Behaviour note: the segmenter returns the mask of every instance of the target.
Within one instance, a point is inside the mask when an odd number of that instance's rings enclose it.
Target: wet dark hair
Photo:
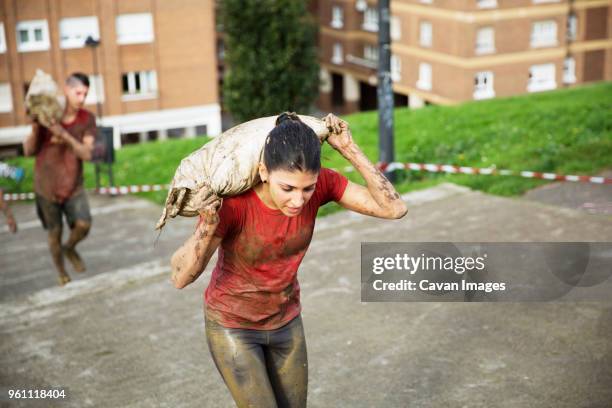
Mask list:
[[[269,172],[277,169],[291,171],[301,171],[315,173],[319,173],[321,166],[321,144],[318,137],[313,130],[299,119],[298,115],[292,112],[285,112],[278,116],[276,121],[276,125],[268,135],[264,149],[264,164]]]
[[[66,80],[66,84],[70,86],[74,86],[77,85],[77,81],[81,84],[87,87],[91,86],[90,85],[89,79],[87,75],[83,73],[79,72],[73,72]]]

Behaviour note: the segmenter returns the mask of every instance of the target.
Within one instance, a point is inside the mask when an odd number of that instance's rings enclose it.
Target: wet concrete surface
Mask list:
[[[360,246],[362,241],[454,241],[459,242],[612,241],[612,217],[520,199],[494,197],[448,184],[406,195],[410,213],[400,221],[384,221],[343,212],[318,220],[313,241],[299,272],[309,363],[309,407],[607,407],[612,399],[612,301],[533,303],[360,303]],[[6,406],[135,407],[230,407],[234,405],[209,355],[204,335],[202,293],[208,282],[212,264],[198,281],[180,292],[169,285],[169,255],[192,231],[194,219],[171,220],[155,248],[153,227],[161,209],[133,197],[92,199],[92,208],[124,205],[117,211],[96,210],[92,233],[80,248],[89,270],[65,288],[55,287],[55,278],[42,230],[32,225],[15,236],[0,232],[1,303],[0,314],[0,389],[66,387],[68,400],[32,405],[28,402],[0,402]],[[28,212],[27,207],[13,206],[20,221]]]

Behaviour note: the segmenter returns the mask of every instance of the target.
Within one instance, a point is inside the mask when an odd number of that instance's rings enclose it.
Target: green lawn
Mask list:
[[[404,162],[437,163],[479,167],[495,166],[501,169],[526,170],[590,175],[612,166],[612,82],[595,85],[497,100],[475,102],[453,107],[428,107],[418,110],[400,108],[395,110],[395,142],[396,160]],[[115,182],[120,185],[168,183],[182,158],[205,143],[206,138],[196,138],[147,143],[127,146],[117,151],[114,168]],[[546,182],[516,177],[473,175],[453,175],[412,172],[402,172],[396,187],[402,192],[428,187],[443,181],[449,181],[494,194],[505,195],[517,195]],[[377,112],[364,112],[347,116],[354,138],[371,160],[377,161]],[[0,183],[8,192],[26,192],[32,190],[32,174],[33,160],[29,158],[15,158],[7,162],[27,168],[27,177],[19,186],[3,178]],[[348,163],[326,144],[323,150],[323,166],[343,169]],[[93,165],[85,164],[86,186],[94,187]],[[163,203],[166,192],[142,194],[159,203]],[[355,173],[347,173],[349,179],[359,182],[361,177]],[[335,206],[326,206],[323,213],[334,211]]]

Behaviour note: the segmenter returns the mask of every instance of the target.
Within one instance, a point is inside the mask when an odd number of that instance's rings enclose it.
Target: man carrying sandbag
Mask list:
[[[64,256],[69,260],[76,272],[85,272],[85,265],[74,247],[87,236],[91,223],[91,217],[88,202],[83,186],[83,160],[91,160],[96,132],[95,116],[90,112],[82,108],[89,89],[89,81],[87,75],[80,73],[73,73],[67,79],[63,87],[66,102],[64,111],[59,122],[53,119],[48,122],[37,116],[33,117],[32,133],[24,140],[24,152],[25,156],[36,155],[34,179],[37,213],[44,227],[48,232],[48,241],[53,261],[57,270],[59,282],[62,286],[71,280],[65,269]],[[62,246],[63,213],[71,230],[68,240]],[[30,109],[31,116],[34,109]]]

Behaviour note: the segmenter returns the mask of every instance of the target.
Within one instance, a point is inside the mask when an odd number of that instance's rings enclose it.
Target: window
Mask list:
[[[376,32],[378,29],[378,10],[375,8],[367,7],[364,14],[364,20],[362,26],[363,30]]]
[[[477,0],[477,7],[480,8],[493,8],[497,7],[497,0]]]
[[[529,79],[527,89],[530,92],[534,92],[554,89],[556,88],[555,69],[555,65],[551,63],[547,64],[543,64],[530,66],[529,74]]]
[[[357,0],[355,6],[357,11],[358,11],[362,12],[366,10],[367,6],[367,1],[365,0]]]
[[[391,55],[390,63],[391,73],[391,77],[392,81],[397,82],[401,81],[401,59],[399,58],[395,55]]]
[[[576,69],[576,65],[575,58],[571,57],[567,57],[564,61],[564,67],[563,82],[566,84],[576,83],[576,75],[575,71]]]
[[[90,75],[89,78],[90,85],[85,103],[85,104],[89,104],[104,103],[104,86],[102,78],[100,75]]]
[[[476,44],[476,48],[475,50],[476,54],[484,54],[491,53],[495,51],[495,42],[494,31],[493,27],[485,27],[478,29],[477,33]]]
[[[484,72],[479,72],[475,75],[474,86],[474,91],[473,95],[474,99],[484,99],[491,98],[495,96],[493,85],[493,73],[489,71]]]
[[[155,97],[157,93],[157,80],[155,71],[139,71],[135,72],[130,72],[122,74],[123,99],[125,100],[147,98]]]
[[[433,0],[420,0],[421,3],[428,4],[432,4],[433,2]]]
[[[119,44],[151,43],[154,39],[153,21],[151,13],[142,13],[138,14],[125,14],[117,16],[116,20],[117,42]]]
[[[332,57],[331,62],[335,64],[342,64],[344,59],[343,52],[343,47],[341,43],[335,43],[333,46],[333,53]]]
[[[6,40],[4,28],[4,23],[0,22],[0,53],[2,53],[6,52]]]
[[[432,90],[432,69],[430,64],[426,63],[421,63],[419,66],[419,77],[416,85],[419,89],[428,90]]]
[[[421,46],[426,47],[431,47],[432,45],[432,26],[430,22],[421,22],[420,25],[420,37],[419,41]]]
[[[9,83],[0,83],[0,112],[10,112],[13,110],[12,97],[11,88]]]
[[[339,29],[343,27],[343,11],[342,7],[338,6],[333,6],[332,9],[332,20],[330,24],[333,28]]]
[[[376,62],[378,62],[378,56],[379,58],[378,52],[378,48],[379,47],[368,44],[364,46],[364,58],[369,61]]]
[[[99,40],[100,37],[99,32],[98,18],[94,16],[86,16],[88,17],[66,18],[60,20],[60,47],[64,49],[73,48],[80,48],[85,46],[86,39],[90,36],[95,40]]]
[[[553,20],[542,21],[534,22],[532,27],[531,40],[531,47],[538,47],[553,46],[557,44],[557,23]]]
[[[21,21],[16,24],[17,46],[17,50],[21,52],[38,51],[46,50],[50,48],[48,25],[46,20],[30,20],[28,21]]]
[[[576,40],[577,36],[577,16],[573,13],[568,16],[567,25],[567,39],[570,40]]]
[[[391,40],[400,40],[401,38],[401,22],[398,16],[391,16],[390,21],[390,34]]]

